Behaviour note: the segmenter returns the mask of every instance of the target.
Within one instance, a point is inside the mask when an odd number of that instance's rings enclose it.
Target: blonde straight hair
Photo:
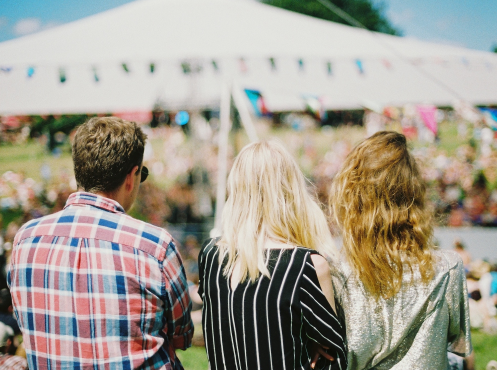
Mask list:
[[[229,176],[227,188],[228,196],[222,216],[222,236],[218,243],[220,263],[227,257],[227,262],[223,271],[225,276],[231,276],[235,264],[240,267],[239,281],[243,283],[247,278],[254,282],[261,274],[270,277],[267,267],[264,247],[266,240],[270,239],[295,246],[301,246],[316,250],[328,259],[336,256],[336,251],[325,215],[313,196],[309,192],[305,178],[294,159],[279,142],[272,140],[253,143],[244,147],[235,160]]]
[[[330,194],[330,205],[343,235],[343,250],[352,267],[366,288],[376,299],[393,297],[402,287],[404,270],[418,270],[424,283],[428,283],[434,275],[434,264],[432,239],[433,233],[432,219],[430,210],[426,205],[425,184],[415,160],[408,150],[405,136],[396,132],[384,131],[376,134],[360,143],[347,157],[340,172],[336,176],[333,181]]]

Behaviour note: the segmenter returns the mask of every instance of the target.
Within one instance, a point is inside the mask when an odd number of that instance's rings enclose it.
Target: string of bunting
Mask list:
[[[188,75],[202,73],[206,68],[210,67],[215,74],[220,73],[222,69],[219,60],[212,59],[207,61],[197,60],[184,60],[179,62],[183,74]],[[408,61],[413,65],[417,66],[432,63],[445,68],[449,66],[458,64],[470,68],[476,64],[470,62],[466,57],[456,58],[450,60],[438,57],[434,58],[412,58]],[[8,66],[0,66],[0,75],[11,73],[14,69],[25,68],[26,77],[30,79],[36,75],[37,66],[30,65],[26,67]],[[365,59],[357,58],[350,61],[355,65],[358,75],[363,76],[367,75],[369,65],[373,59]],[[338,59],[333,60],[325,60],[323,66],[325,73],[329,76],[335,75],[335,64]],[[249,72],[250,68],[245,58],[241,57],[237,60],[238,66],[238,71],[243,74]],[[273,57],[267,58],[268,63],[268,67],[271,72],[276,72],[281,68],[277,58]],[[68,82],[67,67],[58,67],[59,80],[61,84]],[[302,58],[297,58],[295,66],[297,71],[304,72],[308,69],[306,61]],[[101,79],[100,68],[94,65],[89,67],[95,82],[98,83]],[[378,60],[386,70],[394,70],[394,64],[390,59],[383,58]],[[148,62],[148,70],[150,74],[155,74],[162,66],[155,62]],[[132,74],[133,70],[128,63],[124,62],[119,65],[125,74]],[[493,64],[487,61],[476,63],[490,71],[497,70]]]

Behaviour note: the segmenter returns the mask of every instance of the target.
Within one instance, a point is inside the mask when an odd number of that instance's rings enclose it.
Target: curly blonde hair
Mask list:
[[[405,136],[396,132],[382,131],[361,142],[348,156],[341,170],[334,179],[331,188],[329,203],[334,217],[342,232],[344,252],[347,259],[367,290],[376,298],[391,298],[401,289],[404,271],[406,268],[412,272],[414,267],[418,270],[424,283],[430,282],[434,274],[433,247],[431,242],[433,231],[431,214],[425,203],[425,185],[415,160],[408,150]]]
[[[228,196],[222,217],[222,238],[218,241],[220,262],[228,257],[224,272],[225,276],[230,276],[235,265],[239,264],[241,275],[239,281],[243,282],[247,278],[254,282],[261,274],[270,277],[265,261],[265,241],[270,239],[295,246],[302,246],[316,250],[326,257],[333,257],[337,254],[326,218],[320,206],[308,189],[305,178],[294,159],[279,142],[272,140],[253,143],[244,147],[235,160],[228,179]]]

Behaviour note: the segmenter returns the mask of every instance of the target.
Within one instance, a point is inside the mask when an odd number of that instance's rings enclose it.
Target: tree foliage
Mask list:
[[[402,35],[401,31],[394,27],[390,22],[385,15],[385,5],[381,2],[374,2],[374,0],[328,0],[333,4],[340,8],[361,23],[368,29],[374,31],[395,35]],[[349,25],[349,23],[344,20],[322,4],[316,0],[260,0],[261,2],[278,7],[318,18]]]

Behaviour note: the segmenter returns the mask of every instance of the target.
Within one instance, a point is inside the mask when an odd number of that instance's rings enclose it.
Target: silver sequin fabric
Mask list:
[[[447,350],[462,356],[469,355],[472,349],[471,342],[466,280],[462,261],[456,253],[451,251],[434,250],[436,265],[435,276],[429,284],[422,284],[419,271],[405,272],[403,280],[403,288],[393,298],[375,300],[365,289],[344,258],[332,265],[332,275],[336,300],[342,306],[345,316],[348,351],[348,369],[358,370],[367,369],[383,370],[388,369],[403,370],[407,369],[444,370],[448,369]]]

